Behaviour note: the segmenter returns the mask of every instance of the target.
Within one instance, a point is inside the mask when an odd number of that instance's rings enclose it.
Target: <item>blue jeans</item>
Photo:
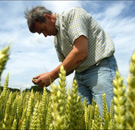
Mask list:
[[[95,65],[84,71],[79,73],[76,72],[75,75],[75,79],[77,80],[78,84],[78,92],[81,97],[81,101],[83,102],[85,96],[86,97],[87,103],[87,105],[91,104],[92,100],[93,97],[95,101],[98,105],[100,112],[101,117],[102,115],[103,106],[102,99],[102,94],[105,93],[106,95],[106,99],[108,107],[109,112],[110,111],[110,107],[111,101],[113,98],[113,88],[112,81],[115,77],[115,74],[117,67],[116,61],[114,56],[111,56],[111,57],[103,59],[98,65]]]

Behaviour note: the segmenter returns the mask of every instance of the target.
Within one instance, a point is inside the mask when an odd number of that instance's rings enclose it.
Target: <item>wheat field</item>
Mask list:
[[[60,130],[58,129],[67,130],[104,130],[108,129],[112,130],[119,129],[124,130],[135,129],[135,51],[131,57],[129,68],[130,72],[128,76],[127,81],[128,87],[123,82],[123,78],[117,70],[115,78],[113,81],[114,89],[113,88],[114,96],[112,102],[111,100],[111,105],[110,110],[108,110],[106,100],[106,95],[104,94],[102,95],[103,103],[103,117],[100,116],[100,112],[97,105],[93,98],[91,106],[86,104],[86,97],[82,103],[81,98],[78,94],[78,88],[76,80],[74,80],[71,89],[66,87],[66,72],[63,66],[61,66],[59,76],[59,85],[52,83],[51,86],[51,93],[47,92],[45,86],[43,93],[39,92],[30,91],[26,92],[13,92],[8,89],[8,83],[9,75],[8,73],[5,82],[3,91],[0,91],[0,128],[4,130],[10,129],[21,130],[27,130],[25,129],[34,130]],[[10,47],[0,50],[0,77],[4,69],[9,55],[9,51]]]

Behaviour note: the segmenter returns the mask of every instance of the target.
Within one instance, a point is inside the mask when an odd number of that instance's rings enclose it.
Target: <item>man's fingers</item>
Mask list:
[[[34,78],[31,80],[35,82],[38,80]]]
[[[32,82],[40,87],[42,87],[43,89],[44,85],[41,81],[42,80],[34,79],[33,78]]]
[[[33,78],[33,79],[37,79],[43,74],[40,74],[38,75],[34,77]]]
[[[32,81],[33,83],[38,85],[39,83],[40,85],[41,80],[39,79],[33,79]]]
[[[38,79],[32,79],[32,81],[35,85],[36,84],[36,80]]]

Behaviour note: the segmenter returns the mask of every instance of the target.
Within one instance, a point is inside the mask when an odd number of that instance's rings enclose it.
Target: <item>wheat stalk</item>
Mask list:
[[[119,72],[117,70],[116,72],[116,76],[114,80],[113,79],[114,91],[113,89],[114,95],[114,99],[113,97],[114,101],[114,110],[115,112],[114,117],[115,125],[116,129],[123,129],[121,130],[125,129],[125,104],[126,100],[125,93],[125,85],[123,83],[123,78],[121,77]]]
[[[126,113],[126,128],[129,129],[135,129],[135,51],[131,57],[130,66],[130,74],[128,76],[127,81],[128,85],[127,92],[127,99],[126,108],[127,106]]]
[[[1,82],[1,77],[2,73],[5,68],[5,66],[9,58],[9,54],[10,46],[3,48],[0,52],[0,80]]]

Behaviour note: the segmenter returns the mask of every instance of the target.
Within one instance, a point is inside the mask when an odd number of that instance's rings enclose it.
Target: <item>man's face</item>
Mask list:
[[[36,22],[34,26],[37,33],[41,34],[42,33],[45,37],[53,35],[54,37],[57,33],[57,30],[55,26],[55,24],[52,20],[50,16],[49,19],[47,16],[46,20],[47,21],[42,23]]]

